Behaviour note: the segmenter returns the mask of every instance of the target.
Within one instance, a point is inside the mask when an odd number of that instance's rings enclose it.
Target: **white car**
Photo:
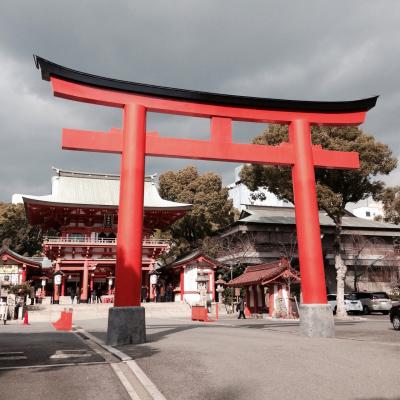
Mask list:
[[[346,312],[350,314],[351,313],[362,313],[363,309],[363,306],[360,300],[356,300],[358,299],[353,295],[351,294],[349,295],[345,294],[345,300],[344,298]],[[337,305],[336,294],[328,294],[327,299],[328,303],[332,308],[334,314],[336,314]]]

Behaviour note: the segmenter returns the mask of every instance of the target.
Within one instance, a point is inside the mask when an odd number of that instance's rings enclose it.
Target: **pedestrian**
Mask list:
[[[79,286],[77,286],[76,289],[76,296],[77,304],[80,304],[81,291]]]
[[[243,298],[241,296],[240,299],[235,310],[240,312],[239,313],[238,319],[241,319],[243,317],[245,320],[246,318],[246,317],[244,313],[245,307],[245,303]]]
[[[102,298],[101,300],[102,293],[102,289],[103,288],[99,287],[97,292],[97,296],[96,299],[97,303],[102,303]]]
[[[93,289],[92,294],[91,292],[92,298],[92,302],[93,304],[97,302],[97,293],[96,289]]]
[[[147,287],[144,285],[142,285],[141,292],[141,302],[146,302],[147,300]]]
[[[173,288],[171,283],[169,283],[166,290],[166,301],[168,302],[172,302],[173,300]]]
[[[32,284],[31,282],[30,293],[29,295],[30,299],[30,304],[33,305],[34,305],[35,299],[35,288]]]
[[[164,285],[161,285],[160,290],[160,298],[161,302],[165,302],[165,289]]]
[[[71,300],[71,304],[74,304],[75,294],[75,292],[73,288],[70,288],[70,294]]]

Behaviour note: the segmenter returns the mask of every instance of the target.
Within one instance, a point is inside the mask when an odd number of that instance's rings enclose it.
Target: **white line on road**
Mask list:
[[[132,358],[123,352],[111,346],[106,345],[103,341],[80,327],[79,328],[75,327],[76,330],[97,344],[117,357],[126,364],[136,377],[140,383],[143,387],[154,400],[167,400],[158,389],[156,386],[139,366]],[[116,364],[110,364],[112,366]],[[120,370],[121,374],[123,372]],[[120,376],[117,374],[118,378]],[[125,380],[127,378],[124,376]]]
[[[20,360],[26,360],[27,358],[24,354],[24,352],[0,352],[0,361]]]
[[[72,366],[86,366],[102,364],[108,364],[108,363],[104,361],[101,361],[97,362],[88,362],[84,363],[80,362],[70,363],[47,364],[40,365],[16,366],[0,367],[0,370],[9,370],[18,369],[49,368],[54,368]]]
[[[123,373],[117,363],[111,363],[110,365],[121,382],[122,384],[125,388],[129,395],[132,400],[141,400],[139,396],[128,380]]]
[[[91,357],[92,355],[86,350],[56,350],[56,353],[50,356],[49,358],[52,359],[61,359],[74,358]]]

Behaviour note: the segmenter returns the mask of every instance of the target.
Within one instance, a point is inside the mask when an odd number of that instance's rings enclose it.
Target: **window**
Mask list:
[[[366,216],[368,217],[372,216],[371,215],[370,211],[366,211]]]

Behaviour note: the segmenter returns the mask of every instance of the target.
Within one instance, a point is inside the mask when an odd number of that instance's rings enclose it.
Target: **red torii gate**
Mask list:
[[[364,121],[367,111],[375,106],[377,97],[345,102],[322,102],[283,100],[226,95],[169,88],[116,80],[88,74],[66,68],[35,56],[36,66],[41,69],[42,78],[51,82],[55,96],[78,101],[123,109],[123,129],[112,129],[108,132],[100,132],[63,129],[62,145],[64,149],[114,153],[121,153],[121,171],[116,275],[115,308],[125,312],[122,307],[140,307],[143,201],[145,156],[169,157],[278,165],[292,167],[293,186],[295,202],[298,245],[304,307],[303,332],[311,336],[332,336],[334,332],[332,315],[327,305],[324,270],[318,213],[314,167],[354,169],[359,167],[358,153],[325,150],[311,142],[310,125],[359,125]],[[211,118],[210,140],[198,140],[162,137],[155,133],[146,133],[146,111],[179,115]],[[289,142],[276,146],[232,143],[232,121],[242,121],[289,124]],[[120,331],[114,334],[109,332],[119,329],[113,325],[111,311],[109,317],[108,343],[144,342],[144,332],[126,337]],[[138,329],[131,325],[129,329]]]

